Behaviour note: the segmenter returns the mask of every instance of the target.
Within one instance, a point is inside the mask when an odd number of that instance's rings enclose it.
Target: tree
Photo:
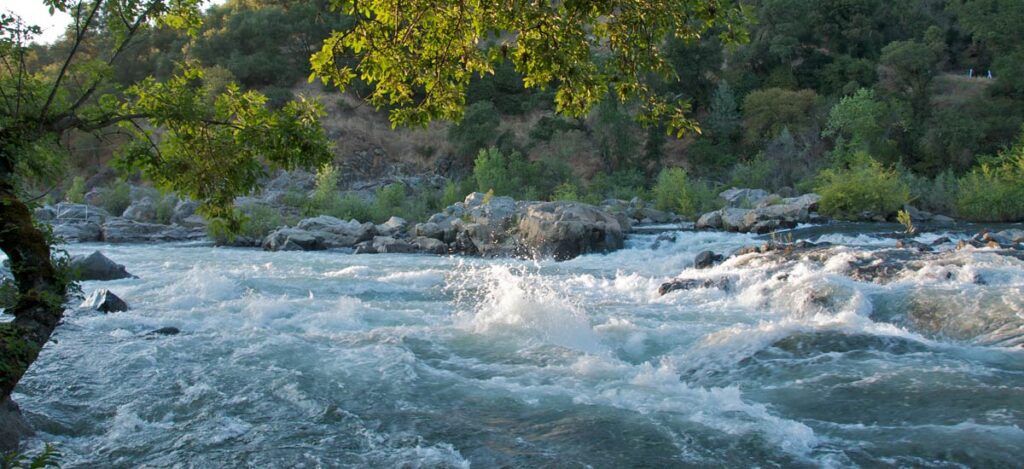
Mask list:
[[[852,96],[845,97],[831,109],[823,136],[835,139],[835,153],[846,155],[860,151],[877,156],[884,160],[892,160],[895,156],[895,144],[890,135],[901,124],[894,119],[893,112],[887,104],[876,99],[873,90],[860,89]]]
[[[73,284],[61,259],[54,261],[50,236],[33,222],[30,206],[32,189],[52,182],[67,155],[57,143],[71,132],[102,132],[117,126],[134,138],[124,149],[124,164],[140,169],[158,184],[201,201],[200,211],[231,229],[238,229],[240,217],[231,206],[236,196],[253,190],[265,172],[263,164],[285,168],[316,168],[331,156],[330,147],[319,121],[322,111],[318,104],[304,100],[290,103],[277,112],[266,109],[264,97],[256,92],[241,92],[236,85],[219,86],[226,92],[212,97],[201,69],[186,65],[179,74],[164,83],[148,77],[121,92],[112,84],[110,71],[141,32],[155,24],[182,29],[194,35],[200,24],[198,0],[94,0],[90,1],[42,0],[50,9],[69,13],[74,18],[66,36],[64,54],[57,68],[40,68],[31,58],[29,40],[41,30],[9,15],[0,16],[0,249],[7,255],[17,294],[13,307],[7,310],[15,319],[0,325],[0,400],[6,399],[62,318],[64,301]]]
[[[723,80],[719,84],[712,97],[709,113],[705,123],[711,137],[720,142],[730,142],[737,136],[741,123],[741,117],[734,93],[727,81]]]
[[[750,93],[744,100],[743,110],[748,142],[753,144],[758,142],[762,139],[769,139],[775,137],[784,128],[788,128],[792,131],[802,131],[814,124],[816,111],[819,100],[818,94],[811,90],[790,91],[778,88],[768,88]]]
[[[345,89],[356,77],[374,86],[368,101],[379,107],[390,107],[392,124],[425,124],[434,118],[461,119],[467,85],[475,74],[493,74],[496,61],[511,60],[527,88],[554,86],[557,111],[572,116],[583,116],[611,91],[621,101],[637,99],[645,120],[656,122],[663,118],[674,132],[696,129],[685,104],[656,94],[644,79],[651,72],[669,77],[673,73],[660,45],[668,38],[695,39],[713,29],[727,43],[745,39],[745,32],[739,27],[746,15],[738,0],[683,1],[654,1],[648,0],[525,2],[515,0],[450,2],[435,0],[373,0],[361,2],[334,0],[333,5],[359,20],[354,28],[333,33],[311,60],[314,76]],[[360,57],[355,65],[344,64],[344,57],[351,52]]]

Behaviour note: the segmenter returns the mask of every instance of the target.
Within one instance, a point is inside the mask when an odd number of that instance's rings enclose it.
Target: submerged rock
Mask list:
[[[698,269],[702,269],[711,267],[724,259],[724,256],[717,254],[712,251],[703,251],[696,256],[694,262],[694,268]]]
[[[711,279],[675,279],[664,283],[660,286],[658,291],[661,296],[671,292],[681,290],[689,290],[705,288],[716,288],[725,291],[731,290],[731,281],[727,278],[715,278]]]
[[[149,332],[145,334],[146,336],[167,335],[176,335],[180,333],[180,329],[173,327],[164,327]]]
[[[106,289],[100,289],[93,292],[79,307],[86,309],[91,309],[107,313],[127,311],[130,309],[126,302],[113,293]]]
[[[93,280],[114,280],[126,278],[133,278],[134,276],[127,271],[124,265],[118,264],[108,258],[98,251],[94,251],[93,253],[87,256],[83,255],[77,255],[72,257],[70,267],[72,271],[72,275],[75,279],[84,281]]]

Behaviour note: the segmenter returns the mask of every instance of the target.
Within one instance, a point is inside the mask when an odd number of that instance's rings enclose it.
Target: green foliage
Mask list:
[[[947,170],[937,175],[933,178],[915,174],[904,169],[900,174],[910,190],[911,202],[915,207],[931,212],[951,215],[955,213],[959,192],[959,184],[958,179],[952,171]]]
[[[15,451],[5,454],[0,460],[0,468],[7,469],[44,469],[50,467],[60,468],[60,459],[63,455],[52,445],[47,443],[38,455],[33,456]]]
[[[595,108],[591,120],[591,126],[604,167],[612,171],[623,169],[639,165],[638,157],[643,155],[636,150],[640,143],[637,136],[640,132],[635,122],[617,101],[610,99],[602,100]]]
[[[166,195],[161,197],[156,197],[155,206],[155,215],[157,223],[166,224],[170,224],[176,206],[178,201],[177,197],[173,195]]]
[[[845,97],[831,109],[826,127],[823,132],[824,136],[832,138],[836,141],[834,152],[838,154],[848,154],[860,151],[890,159],[895,153],[895,142],[889,138],[889,134],[901,124],[894,120],[891,109],[883,102],[876,99],[874,91],[860,88],[854,95]]]
[[[315,186],[309,202],[315,207],[325,207],[331,204],[338,196],[338,186],[340,179],[339,169],[331,163],[326,163],[318,169],[315,178]]]
[[[718,85],[712,97],[709,114],[705,121],[705,126],[711,137],[718,141],[732,141],[737,137],[741,127],[742,119],[734,92],[726,80],[722,80]]]
[[[656,94],[644,80],[652,72],[667,76],[674,73],[658,45],[668,38],[693,39],[712,29],[725,41],[736,42],[745,38],[744,31],[736,27],[745,21],[744,11],[737,2],[640,2],[624,8],[613,2],[564,2],[553,5],[546,2],[487,5],[472,3],[445,3],[423,0],[407,1],[375,0],[343,4],[343,14],[369,18],[347,31],[333,33],[311,60],[314,76],[343,88],[358,78],[374,86],[367,99],[376,107],[390,107],[392,124],[422,125],[434,118],[461,119],[467,89],[473,76],[495,73],[494,64],[508,59],[523,76],[523,86],[536,89],[554,84],[556,109],[566,115],[583,116],[611,90],[621,102],[635,98],[651,123],[664,119],[672,131],[692,130],[694,125],[685,114],[687,106]],[[346,64],[348,53],[360,56],[356,65]],[[493,39],[497,31],[506,32],[512,40]],[[593,51],[599,48],[607,51],[599,58]]]
[[[772,138],[779,134],[784,128],[788,128],[792,131],[801,131],[813,125],[815,121],[815,116],[819,102],[819,96],[812,90],[804,90],[794,91],[778,88],[770,88],[751,92],[744,100],[743,111],[747,142],[756,142],[764,138]]]
[[[479,152],[474,164],[473,174],[479,191],[484,192],[493,190],[496,195],[505,196],[510,196],[518,200],[535,200],[541,198],[562,180],[552,180],[551,173],[546,165],[542,163],[528,161],[517,152],[506,155],[494,147]]]
[[[257,240],[263,239],[267,234],[280,227],[289,225],[293,221],[284,216],[280,211],[273,207],[261,204],[252,204],[246,206],[242,211],[244,217],[240,231],[236,234]]]
[[[840,219],[856,219],[866,212],[876,215],[887,216],[894,213],[910,200],[910,193],[906,183],[902,181],[896,171],[885,167],[865,153],[854,154],[848,167],[831,168],[823,170],[818,177],[818,185],[815,190],[822,198],[820,202],[820,212],[825,215]]]
[[[109,213],[114,216],[120,216],[131,203],[131,187],[126,181],[120,180],[116,180],[102,191],[99,198],[99,205]]]
[[[75,176],[65,193],[65,199],[69,202],[81,204],[85,202],[85,178],[81,176]]]
[[[916,229],[913,224],[913,221],[910,214],[906,211],[901,209],[897,213],[897,220],[904,228],[906,234],[912,234],[916,232]]]
[[[762,156],[747,161],[738,163],[732,168],[728,185],[732,187],[749,188],[756,188],[767,189],[772,188],[771,179],[772,168],[770,162]]]
[[[442,196],[439,202],[439,208],[445,208],[457,202],[462,202],[469,193],[473,192],[476,188],[476,184],[474,180],[469,178],[460,180],[449,180],[443,189]]]
[[[21,330],[21,326],[11,322],[0,323],[0,387],[7,388],[13,384],[8,380],[20,378],[29,365],[33,362],[39,351],[39,347],[22,337],[30,336],[26,331]]]
[[[448,138],[455,148],[457,155],[465,158],[469,158],[494,143],[498,128],[500,124],[500,119],[497,111],[492,103],[488,101],[481,101],[468,106],[465,111],[465,117],[459,122],[449,127]]]
[[[318,121],[324,112],[318,103],[302,100],[290,102],[277,112],[265,107],[266,98],[255,92],[241,92],[236,85],[229,85],[225,93],[215,98],[213,107],[206,104],[211,98],[195,83],[203,81],[203,70],[192,68],[166,82],[147,79],[127,89],[130,100],[122,106],[124,112],[149,115],[154,127],[165,129],[157,145],[142,142],[156,141],[154,130],[128,125],[124,126],[137,137],[136,143],[125,147],[122,161],[125,166],[140,169],[159,186],[200,201],[200,210],[210,218],[224,217],[232,225],[238,223],[233,217],[232,205],[236,195],[251,192],[266,175],[264,162],[273,167],[290,170],[296,168],[311,169],[319,166],[332,157],[329,143]]]
[[[716,202],[717,194],[708,182],[691,180],[683,168],[666,168],[659,173],[656,183],[652,191],[656,208],[669,211],[688,216],[693,216],[717,208]]]
[[[987,158],[959,180],[959,196],[957,202],[957,213],[964,218],[975,221],[990,222],[1012,222],[1024,220],[1024,134],[1022,134],[1020,141],[1013,147],[992,158]]]

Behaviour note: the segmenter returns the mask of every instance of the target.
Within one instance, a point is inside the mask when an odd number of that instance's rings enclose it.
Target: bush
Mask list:
[[[908,187],[895,170],[886,168],[865,153],[855,153],[848,167],[825,169],[819,173],[816,191],[822,198],[820,202],[820,212],[825,215],[840,219],[857,219],[865,212],[884,216],[894,213],[910,200],[910,192]]]
[[[439,208],[445,208],[457,202],[463,201],[467,195],[475,190],[474,180],[470,179],[464,179],[460,180],[451,180],[447,182],[443,190],[441,198],[439,202]]]
[[[609,174],[601,172],[594,175],[588,186],[588,192],[596,198],[601,200],[609,198],[631,200],[634,196],[643,199],[650,199],[650,194],[646,191],[647,179],[643,173],[636,169],[615,171]]]
[[[177,201],[177,197],[172,195],[167,195],[165,196],[158,196],[155,204],[156,222],[163,224],[170,224]]]
[[[691,180],[683,168],[665,168],[660,172],[656,183],[653,189],[653,193],[655,205],[659,210],[667,210],[683,215],[692,216],[712,210],[718,207],[717,194],[713,186],[705,181]]]
[[[507,156],[494,147],[489,149],[480,151],[474,163],[473,175],[477,183],[477,189],[481,192],[487,192],[493,190],[495,195],[508,196],[521,200],[535,197],[539,192],[533,184],[539,179],[540,173],[539,165],[529,162],[518,153],[514,152]]]
[[[114,216],[120,216],[131,203],[131,189],[129,184],[124,181],[120,180],[114,182],[111,186],[106,188],[101,194],[99,202],[101,207]]]
[[[339,180],[339,170],[332,164],[326,162],[317,172],[315,179],[315,186],[309,202],[315,206],[324,206],[329,205],[335,201],[338,196],[337,192]]]
[[[448,131],[448,139],[454,148],[458,156],[468,158],[490,145],[494,142],[500,122],[500,117],[492,102],[486,101],[481,101],[472,104],[465,109],[464,115],[461,121],[451,126]]]
[[[65,198],[68,202],[82,204],[85,200],[84,196],[85,194],[85,179],[81,176],[75,176],[73,179],[71,184],[65,194]]]
[[[959,190],[959,181],[950,169],[932,178],[914,174],[908,171],[901,171],[901,177],[909,187],[911,196],[911,203],[918,208],[931,212],[947,214],[955,214]]]
[[[981,164],[959,180],[959,194],[957,202],[957,213],[962,217],[973,221],[994,222],[1008,222],[1024,220],[1024,134],[1020,142],[1013,148],[1003,152],[996,157],[983,159]]]

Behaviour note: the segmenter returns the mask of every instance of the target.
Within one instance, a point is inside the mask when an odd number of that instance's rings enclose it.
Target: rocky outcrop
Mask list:
[[[715,288],[720,290],[727,291],[731,289],[731,279],[724,278],[694,279],[675,279],[664,283],[660,286],[658,291],[660,295],[664,295],[674,291]]]
[[[383,236],[394,236],[403,234],[408,228],[409,223],[404,219],[396,216],[392,216],[384,223],[376,226],[377,233]]]
[[[152,199],[147,196],[130,204],[124,211],[120,217],[132,221],[146,223],[150,223],[155,221],[157,217],[156,207]]]
[[[355,220],[344,221],[334,217],[324,215],[302,220],[294,227],[285,227],[277,229],[265,237],[261,245],[264,250],[273,251],[302,250],[307,251],[346,248],[351,248],[364,241],[371,240],[376,233],[373,223],[361,223]]]
[[[557,260],[565,260],[593,252],[602,253],[622,249],[624,240],[624,231],[615,217],[590,205],[572,202],[547,202],[529,206],[518,224],[518,239],[532,258],[553,258]]]
[[[124,266],[111,260],[98,251],[94,251],[93,253],[87,256],[83,255],[77,255],[72,257],[70,264],[71,271],[75,279],[84,281],[93,280],[114,280],[135,277],[129,273]]]
[[[734,189],[723,192],[720,196],[727,202],[727,206],[719,210],[701,215],[696,224],[696,229],[717,229],[731,231],[764,234],[780,229],[792,228],[801,223],[810,222],[819,218],[815,212],[821,197],[816,194],[805,194],[798,197],[784,198],[767,194],[765,191],[748,189]],[[750,205],[751,198],[757,198],[750,208],[738,207],[733,205]]]
[[[101,226],[101,240],[110,243],[143,243],[166,242],[178,242],[204,239],[206,235],[205,231],[201,229],[191,229],[175,225],[167,225],[137,222],[122,218],[112,218]]]
[[[723,256],[712,251],[704,251],[697,254],[694,261],[694,269],[702,269],[709,268],[725,259]]]
[[[682,221],[681,217],[674,213],[658,210],[650,202],[646,202],[638,197],[635,197],[628,201],[620,199],[606,199],[600,204],[600,209],[609,213],[617,219],[624,230],[628,231],[632,224],[651,224],[676,223]]]
[[[130,309],[127,303],[115,294],[106,289],[100,289],[95,291],[85,300],[80,304],[79,308],[94,310],[106,313],[127,311]]]

